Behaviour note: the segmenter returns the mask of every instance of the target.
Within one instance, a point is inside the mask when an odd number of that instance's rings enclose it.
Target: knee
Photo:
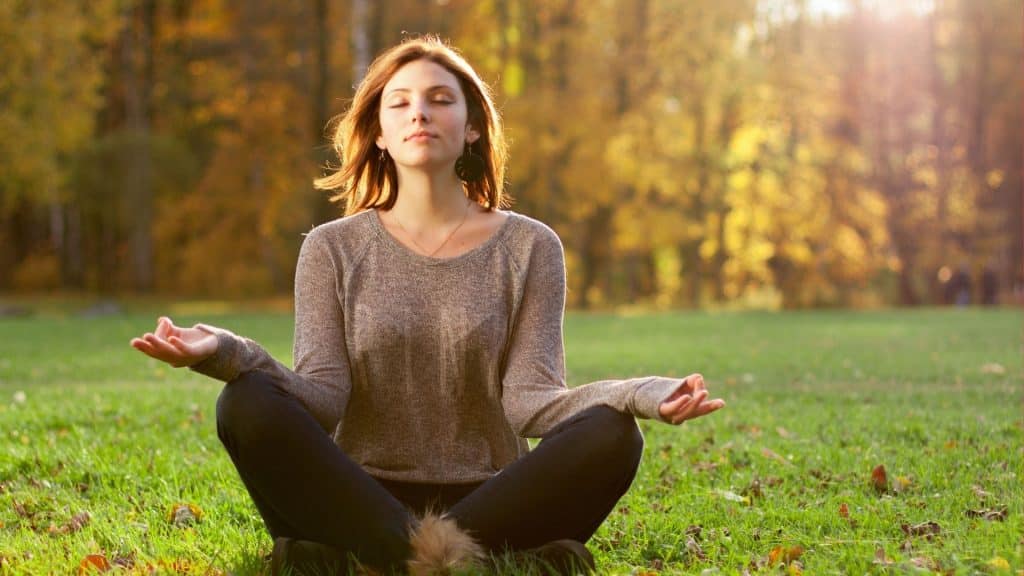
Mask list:
[[[280,395],[276,385],[268,375],[259,371],[253,371],[243,374],[226,384],[218,398],[216,408],[216,415],[218,435],[223,442],[248,440],[260,434],[274,419],[271,414],[275,397]]]
[[[596,451],[596,455],[601,458],[609,465],[631,469],[635,469],[638,465],[643,451],[644,443],[643,437],[635,419],[632,415],[620,412],[608,406],[601,405],[588,409],[585,413],[592,426],[590,439]]]

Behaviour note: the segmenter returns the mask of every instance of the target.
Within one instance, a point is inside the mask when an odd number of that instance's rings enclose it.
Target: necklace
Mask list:
[[[397,213],[394,213],[395,219],[400,228],[414,245],[418,248],[420,252],[424,254],[428,257],[432,257],[442,249],[451,239],[467,220],[470,206],[470,202],[467,198],[466,207],[462,218],[458,225],[446,236],[443,242],[439,245],[433,251],[429,251],[416,241],[413,235],[403,225]]]

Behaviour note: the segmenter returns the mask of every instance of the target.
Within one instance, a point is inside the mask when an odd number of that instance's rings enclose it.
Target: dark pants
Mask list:
[[[301,403],[265,374],[254,370],[225,385],[217,404],[217,431],[272,536],[315,541],[337,548],[342,554],[352,554],[363,563],[385,569],[403,565],[410,555],[408,529],[417,514],[428,508],[443,510],[487,549],[494,551],[531,548],[559,538],[587,542],[630,486],[641,458],[643,439],[633,417],[604,406],[592,407],[567,419],[546,435],[537,447],[483,483],[438,485],[397,482],[372,478],[337,446]]]

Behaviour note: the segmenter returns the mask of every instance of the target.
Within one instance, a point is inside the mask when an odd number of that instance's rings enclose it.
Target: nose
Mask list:
[[[412,122],[421,124],[424,123],[428,123],[430,120],[427,107],[425,100],[417,98],[412,101],[410,107],[410,111],[412,115]]]

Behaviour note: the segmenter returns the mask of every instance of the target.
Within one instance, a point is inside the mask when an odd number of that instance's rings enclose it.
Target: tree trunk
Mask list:
[[[122,173],[122,189],[129,212],[130,243],[129,248],[132,285],[136,291],[148,291],[152,289],[153,279],[153,257],[152,226],[153,214],[152,161],[149,143],[150,135],[151,94],[154,72],[155,0],[141,0],[137,6],[132,7],[128,25],[124,32],[121,50],[121,64],[124,74],[124,97],[126,128],[131,135],[131,148],[127,151],[128,161]]]

